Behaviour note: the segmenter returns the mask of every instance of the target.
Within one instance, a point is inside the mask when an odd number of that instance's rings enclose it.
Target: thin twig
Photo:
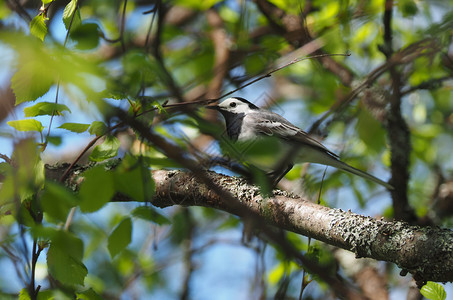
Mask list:
[[[72,222],[74,215],[75,215],[76,207],[72,207],[66,219],[63,229],[66,231],[70,230],[69,229],[69,227]]]
[[[274,73],[282,69],[299,62],[310,59],[314,59],[319,58],[331,56],[350,56],[350,54],[321,54],[317,55],[314,55],[306,57],[298,58],[291,60],[290,62],[283,65],[275,69],[274,69],[267,73],[243,85],[221,96],[220,99],[221,99],[234,93],[240,90],[261,80],[265,78],[269,77]]]
[[[28,23],[29,22],[33,19],[32,18],[25,8],[22,5],[18,0],[8,0],[9,7],[13,10]],[[14,2],[14,4],[9,3],[11,2]]]
[[[159,3],[154,4],[154,5],[153,9],[144,13],[149,13],[154,12],[152,15],[150,24],[147,31],[144,46],[145,51],[148,52],[150,43],[151,34],[154,23],[157,13],[157,11],[160,6],[160,1],[157,2]],[[144,77],[142,72],[141,77],[141,84],[140,89],[137,94],[138,95],[142,94],[143,95],[145,91],[144,84]]]
[[[403,96],[409,94],[418,90],[430,90],[439,88],[443,83],[444,81],[451,80],[453,77],[452,75],[448,75],[438,78],[431,79],[423,82],[415,86],[410,87],[407,89],[403,91],[401,91],[401,95]]]
[[[427,49],[426,43],[432,42],[431,38],[426,40],[418,41],[402,49],[397,52],[381,65],[371,71],[361,83],[357,86],[345,97],[335,102],[328,111],[324,113],[321,117],[314,122],[307,132],[310,134],[314,133],[327,118],[333,114],[340,112],[343,109],[363,91],[384,74],[394,67],[398,65],[409,63],[411,62],[423,54],[423,50]]]
[[[37,298],[37,294],[35,288],[35,273],[36,265],[38,257],[37,252],[37,240],[36,238],[33,240],[32,253],[31,272],[30,277],[31,275],[31,280],[30,285],[29,292],[31,299],[35,299]]]
[[[66,47],[66,45],[69,39],[70,30],[71,30],[73,24],[77,9],[79,9],[78,7],[79,1],[77,1],[76,6],[76,8],[73,13],[71,17],[70,24],[69,22],[68,28],[63,45],[63,47]],[[56,106],[53,110],[50,118],[49,125],[46,137],[44,143],[45,147],[47,146],[49,135],[50,137],[51,128],[52,124],[56,111]],[[59,104],[58,103],[59,94],[60,86],[60,79],[57,80],[57,85],[55,99],[55,105]],[[51,2],[47,8],[46,9],[53,3]]]
[[[157,16],[157,26],[154,40],[153,41],[152,54],[156,60],[160,69],[164,75],[162,79],[160,79],[164,81],[172,95],[176,98],[178,102],[184,102],[183,93],[165,64],[164,58],[162,54],[161,47],[162,36],[164,24],[164,19],[168,9],[160,0],[156,11],[158,15]]]
[[[186,227],[186,234],[185,239],[183,243],[183,262],[185,270],[185,274],[183,276],[182,290],[180,296],[180,300],[186,300],[190,298],[190,283],[195,267],[194,265],[192,251],[191,251],[193,243],[195,228],[195,223],[189,209],[183,206],[183,212],[182,214],[184,218],[184,223]]]
[[[149,51],[148,46],[149,48],[150,42],[151,33],[157,13],[157,12],[161,4],[161,0],[160,0],[155,3],[153,9],[143,13],[145,14],[149,13],[154,12],[151,19],[150,25],[148,28],[148,30],[146,36],[144,47],[147,51]]]
[[[20,262],[21,264],[21,259],[12,252],[7,246],[3,244],[3,245],[0,246],[5,253],[6,253],[8,257],[11,261],[12,262],[15,269],[17,275],[22,282],[25,287],[28,283],[28,282],[24,276],[18,265]]]
[[[305,268],[303,268],[302,276],[301,289],[299,296],[299,300],[302,300],[303,293],[305,289],[312,280],[305,280],[306,272]],[[321,180],[321,184],[319,190],[317,200],[317,204],[320,205],[320,200],[322,192],[323,185],[326,174],[327,168],[329,167],[325,166],[327,167],[324,170],[323,175]],[[308,237],[307,246],[307,252],[310,251],[311,243],[311,237]]]
[[[64,182],[72,169],[82,157],[98,140],[104,136],[105,135],[99,135],[101,136],[97,136],[88,143],[87,145],[76,158],[70,165],[66,170],[64,174],[60,177],[59,181],[62,182]],[[117,127],[119,125],[118,123]]]
[[[123,4],[123,8],[121,17],[120,26],[120,33],[118,38],[116,39],[111,39],[107,38],[102,32],[101,36],[104,40],[110,43],[113,43],[120,42],[123,53],[127,50],[126,49],[124,41],[124,36],[125,22],[126,14],[127,0],[125,0]]]
[[[13,165],[13,162],[7,155],[3,154],[0,153],[0,159],[2,159],[7,163],[10,165]]]

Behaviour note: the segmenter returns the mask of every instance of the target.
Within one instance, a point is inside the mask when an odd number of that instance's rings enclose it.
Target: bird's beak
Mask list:
[[[220,111],[220,107],[216,105],[210,105],[208,106],[204,106],[208,109],[210,109]]]

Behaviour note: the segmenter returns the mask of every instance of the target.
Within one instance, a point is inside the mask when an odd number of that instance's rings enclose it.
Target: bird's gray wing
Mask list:
[[[259,134],[273,136],[283,139],[300,147],[308,147],[312,149],[304,149],[306,150],[315,150],[313,151],[304,151],[304,156],[306,162],[312,162],[334,167],[362,177],[375,182],[391,190],[394,189],[393,186],[367,173],[357,169],[339,160],[339,157],[334,153],[329,150],[316,140],[312,138],[305,132],[277,114],[270,112],[260,111],[259,113],[249,114],[250,117],[254,119],[247,123],[249,125],[253,124],[255,133]],[[292,161],[291,156],[286,161]]]
[[[255,124],[255,128],[258,133],[270,136],[275,136],[282,139],[287,140],[288,142],[310,147],[318,149],[327,153],[335,158],[339,156],[328,149],[318,141],[308,135],[308,134],[279,115],[271,112],[261,111],[249,116],[254,119],[253,124]]]

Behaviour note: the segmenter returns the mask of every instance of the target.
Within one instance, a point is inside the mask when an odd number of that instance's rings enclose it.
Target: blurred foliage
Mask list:
[[[316,130],[323,143],[353,166],[387,179],[390,159],[386,115],[392,84],[390,75],[386,71],[348,102],[347,97],[378,68],[385,66],[383,12],[387,1],[320,1],[232,1],[63,1],[0,1],[0,59],[4,67],[1,90],[13,89],[16,107],[1,124],[0,136],[13,150],[4,153],[13,160],[0,163],[0,210],[1,242],[0,261],[9,269],[0,275],[0,295],[23,299],[92,299],[145,297],[176,298],[184,292],[183,282],[196,276],[205,281],[225,263],[233,273],[244,259],[212,246],[239,243],[237,237],[244,229],[243,247],[258,258],[254,276],[245,289],[232,294],[233,286],[227,282],[218,290],[235,296],[249,293],[255,297],[282,293],[294,298],[299,294],[303,271],[277,247],[261,247],[256,240],[246,242],[248,229],[237,217],[207,208],[168,208],[162,212],[148,204],[156,189],[150,170],[180,168],[180,163],[168,159],[163,151],[124,126],[114,112],[124,110],[182,149],[184,158],[199,160],[201,165],[232,173],[221,166],[206,164],[206,159],[222,155],[249,168],[264,191],[268,188],[261,163],[272,164],[276,144],[271,139],[247,145],[234,145],[225,139],[220,126],[199,107],[187,109],[164,108],[164,103],[198,100],[227,92],[295,58],[309,54],[299,47],[315,39],[325,53],[351,53],[350,57],[331,57],[340,67],[332,68],[332,62],[309,60],[294,64],[239,92],[249,100],[283,114],[293,123],[306,128],[330,109],[334,112]],[[436,225],[453,224],[453,212],[441,208],[452,197],[441,193],[452,179],[453,115],[452,81],[453,57],[451,49],[453,25],[452,1],[405,1],[394,1],[392,22],[393,46],[395,52],[427,39],[426,48],[400,55],[397,66],[402,82],[402,111],[411,133],[410,203],[420,218],[428,218]],[[298,165],[285,177],[285,185],[327,205],[361,210],[370,215],[392,217],[393,211],[389,198],[374,184],[329,168],[324,178],[325,167]],[[98,164],[85,172],[79,190],[45,177],[45,157],[73,161],[90,142],[92,146],[87,159]],[[338,267],[329,248],[292,233],[286,233],[292,244],[335,274]],[[421,292],[430,299],[446,299],[442,285],[428,283]],[[328,287],[319,280],[307,297],[324,300],[329,294]],[[189,294],[194,298],[213,297],[209,284],[197,291],[189,284]],[[117,193],[129,197],[141,205],[108,203]],[[202,269],[206,252],[215,255],[216,265],[206,271]],[[408,281],[388,280],[389,290],[408,289]],[[203,143],[202,133],[219,137],[219,143]],[[222,82],[219,88],[212,82],[220,73]],[[398,276],[397,271],[388,268],[389,278]],[[224,61],[219,50],[227,50],[228,56]],[[18,284],[9,284],[14,273]],[[39,273],[33,267],[44,265]],[[286,104],[298,103],[286,110]]]

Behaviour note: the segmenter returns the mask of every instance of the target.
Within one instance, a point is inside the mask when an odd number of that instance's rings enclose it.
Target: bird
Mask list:
[[[337,169],[348,172],[379,184],[392,191],[393,186],[386,182],[372,175],[351,166],[341,161],[337,155],[307,133],[278,114],[259,107],[245,99],[240,97],[231,97],[216,105],[210,105],[205,107],[216,110],[222,114],[225,120],[226,132],[229,139],[236,143],[244,143],[256,141],[264,137],[272,137],[285,146],[286,152],[282,155],[275,153],[275,157],[280,156],[284,158],[278,160],[277,166],[270,174],[272,175],[274,186],[291,170],[295,163],[306,162],[320,164],[337,168]]]

